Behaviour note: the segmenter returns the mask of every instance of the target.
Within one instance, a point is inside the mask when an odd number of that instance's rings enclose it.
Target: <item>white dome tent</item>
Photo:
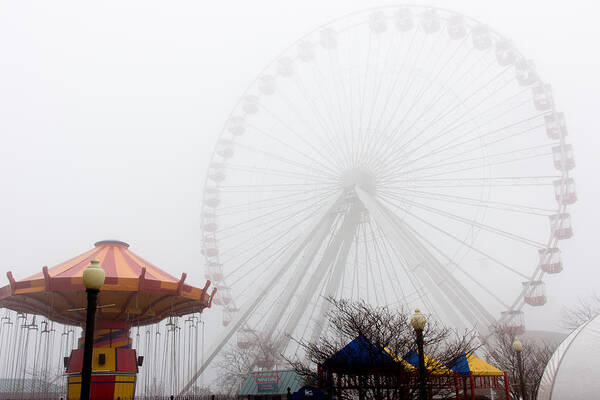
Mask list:
[[[538,400],[568,400],[597,398],[600,388],[600,315],[578,327],[558,347],[549,361],[544,371],[538,392]]]

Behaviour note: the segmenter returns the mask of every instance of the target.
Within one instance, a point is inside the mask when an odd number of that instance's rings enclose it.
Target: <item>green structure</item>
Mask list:
[[[289,387],[291,393],[296,392],[303,384],[303,377],[292,370],[275,370],[271,371],[257,371],[249,373],[242,386],[238,394],[238,398],[250,400],[286,400]]]

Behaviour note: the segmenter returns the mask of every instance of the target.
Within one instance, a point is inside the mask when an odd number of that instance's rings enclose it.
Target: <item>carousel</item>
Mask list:
[[[216,289],[209,293],[210,280],[201,289],[186,283],[185,272],[178,278],[167,273],[130,250],[127,243],[114,240],[96,242],[93,248],[51,268],[43,267],[41,272],[17,281],[11,272],[7,273],[9,283],[0,289],[0,308],[7,309],[0,323],[1,362],[13,385],[12,392],[28,398],[43,397],[47,388],[66,374],[67,380],[66,390],[68,399],[78,399],[80,394],[84,336],[82,331],[77,341],[75,335],[85,323],[86,309],[86,295],[82,277],[83,270],[96,259],[107,275],[98,297],[92,365],[91,397],[97,399],[133,398],[136,393],[136,383],[141,367],[150,361],[151,365],[143,379],[142,396],[166,395],[179,389],[178,377],[198,363],[198,336],[202,311],[210,305]],[[40,383],[25,395],[22,387],[32,380]],[[141,347],[146,354],[139,354],[134,347]]]

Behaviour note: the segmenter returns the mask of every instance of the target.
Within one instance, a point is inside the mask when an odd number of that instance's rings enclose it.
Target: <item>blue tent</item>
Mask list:
[[[395,361],[383,347],[373,344],[362,336],[358,336],[322,364],[323,369],[343,369],[347,370],[352,369],[377,368],[398,367]]]

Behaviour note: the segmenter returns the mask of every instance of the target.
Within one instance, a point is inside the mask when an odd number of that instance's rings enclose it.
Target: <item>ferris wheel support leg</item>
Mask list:
[[[250,315],[276,284],[285,272],[293,260],[297,258],[300,253],[314,235],[321,223],[334,209],[339,200],[343,196],[340,190],[320,211],[315,219],[315,223],[298,236],[293,246],[288,249],[280,259],[281,263],[279,268],[274,274],[271,279],[267,280],[253,299],[244,305],[234,319],[227,327],[220,338],[209,347],[208,353],[203,363],[190,380],[183,388],[179,394],[180,396],[186,393],[235,333],[245,323]]]
[[[360,213],[355,205],[348,213],[345,218],[349,220],[348,226],[339,234],[343,235],[343,243],[339,252],[331,278],[328,283],[324,293],[325,299],[335,296],[341,283],[341,279],[345,269],[349,251],[353,242],[355,231],[360,217]],[[320,307],[319,312],[316,316],[315,323],[311,337],[311,343],[315,343],[319,338],[323,330],[327,324],[325,317],[331,305],[329,301],[322,301]]]
[[[353,233],[357,223],[356,218],[352,216],[353,211],[349,211],[349,213],[344,216],[344,220],[335,235],[333,239],[325,251],[318,266],[305,286],[300,299],[286,325],[282,336],[280,340],[280,348],[284,349],[289,342],[293,333],[310,302],[315,297],[315,293],[336,259],[340,260],[341,252],[344,243],[351,242]],[[345,263],[346,253],[343,257],[342,263]]]
[[[319,223],[319,227],[315,235],[311,240],[303,254],[300,261],[297,265],[293,275],[289,280],[284,290],[284,297],[280,299],[275,309],[270,314],[263,330],[263,338],[271,338],[277,326],[282,319],[292,299],[300,287],[299,283],[312,263],[317,252],[321,247],[325,238],[331,231],[331,226],[336,214],[330,213]]]
[[[494,319],[484,308],[467,290],[431,253],[409,230],[397,216],[368,194],[359,188],[356,188],[357,195],[379,225],[394,239],[394,243],[404,253],[413,253],[409,257],[413,258],[414,265],[418,267],[416,275],[424,286],[428,288],[429,293],[455,326],[459,327],[464,326],[463,320],[456,311],[466,320],[475,326],[482,333],[487,331]]]

